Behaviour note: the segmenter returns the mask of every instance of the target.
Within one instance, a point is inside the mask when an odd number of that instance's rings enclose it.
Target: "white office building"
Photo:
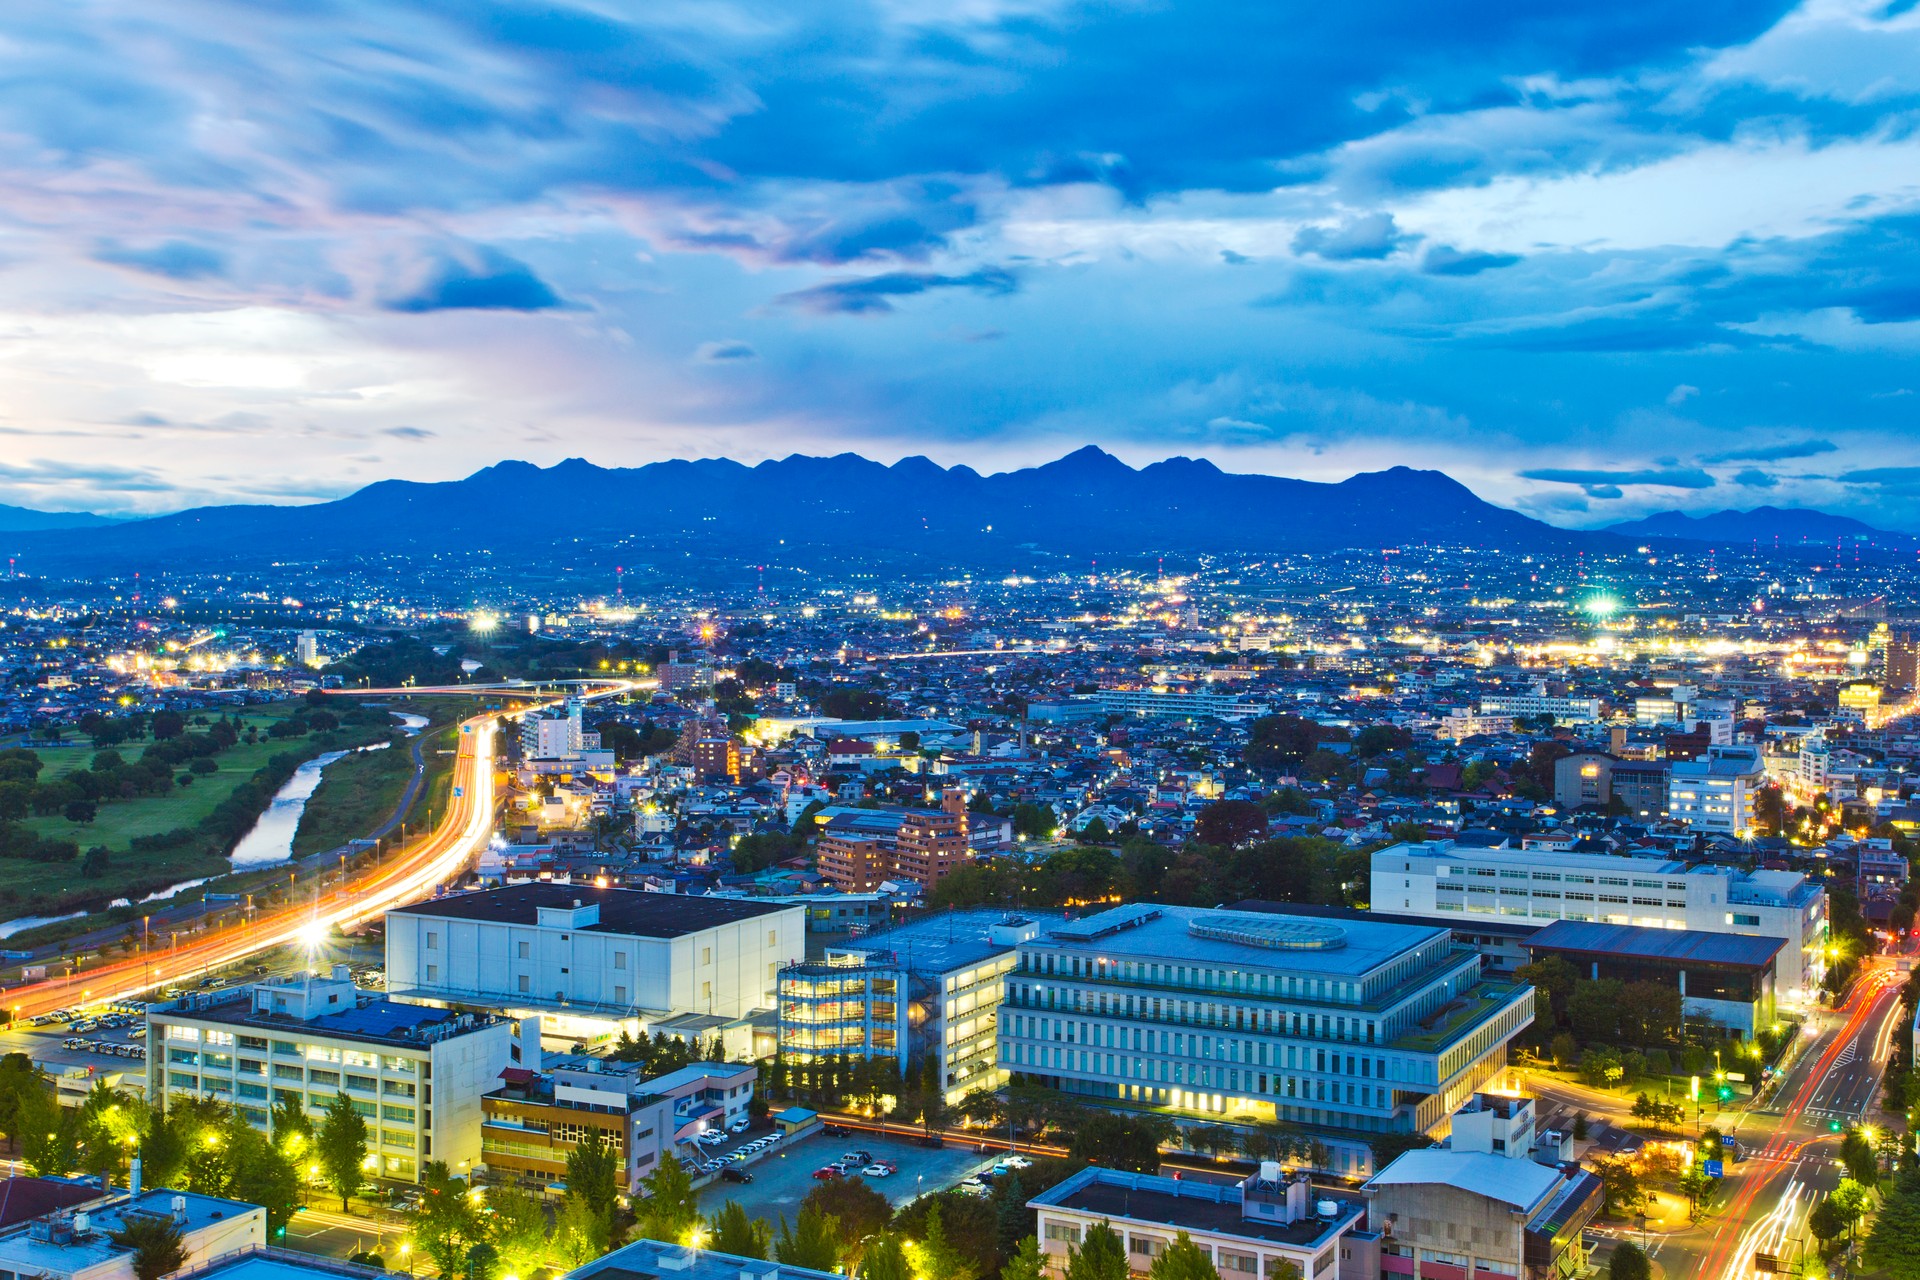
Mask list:
[[[482,1097],[497,1086],[504,1070],[526,1055],[515,1041],[524,1029],[500,1017],[399,1003],[357,989],[343,965],[328,976],[312,975],[185,997],[148,1008],[148,1098],[156,1104],[178,1097],[211,1098],[232,1104],[247,1122],[265,1130],[273,1105],[292,1102],[316,1119],[344,1091],[367,1123],[371,1173],[386,1178],[417,1182],[421,1163],[438,1158],[456,1170],[481,1160]],[[527,1026],[526,1037],[537,1041],[537,1026]]]
[[[513,1012],[543,1013],[556,1035],[592,1040],[625,1029],[637,1035],[678,1014],[732,1020],[772,1006],[778,969],[806,953],[806,911],[798,904],[659,893],[577,884],[533,882],[438,898],[394,910],[385,917],[388,991],[397,998],[485,1005]]]
[[[1590,723],[1600,719],[1601,703],[1599,698],[1549,696],[1540,690],[1527,693],[1501,694],[1480,698],[1478,709],[1481,714],[1514,717],[1551,715],[1557,723],[1567,724]]]
[[[163,1189],[141,1191],[137,1186],[130,1191],[103,1193],[96,1199],[10,1227],[0,1237],[0,1276],[39,1280],[135,1280],[135,1247],[113,1239],[136,1222],[170,1222],[178,1233],[183,1258],[177,1272],[198,1271],[214,1260],[265,1246],[266,1210],[248,1202]]]
[[[1431,1131],[1505,1065],[1507,1043],[1533,1019],[1533,988],[1486,978],[1475,949],[1456,944],[1448,928],[1253,912],[1136,905],[1053,926],[1020,943],[998,1016],[1001,1064],[1015,1078],[1062,1090],[1077,1100],[1166,1109],[1208,1123],[1284,1122],[1312,1132],[1334,1172],[1354,1176],[1370,1168],[1369,1134]]]
[[[1803,1005],[1814,997],[1825,971],[1827,916],[1824,889],[1800,873],[1699,865],[1661,858],[1464,847],[1442,840],[1389,846],[1372,854],[1370,908],[1377,912],[1431,919],[1455,927],[1474,914],[1542,925],[1560,919],[1777,938],[1785,942],[1776,967],[1779,1000],[1787,1005]]]
[[[1696,760],[1672,762],[1669,772],[1669,815],[1674,820],[1704,832],[1744,840],[1755,834],[1754,803],[1756,794],[1766,781],[1765,767],[1760,748],[1749,745],[1713,746]]]

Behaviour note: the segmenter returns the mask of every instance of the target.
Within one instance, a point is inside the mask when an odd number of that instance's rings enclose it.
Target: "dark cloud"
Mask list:
[[[750,360],[756,359],[759,353],[747,342],[736,340],[723,340],[702,344],[695,353],[697,359],[707,362],[724,362]]]
[[[383,434],[396,438],[415,441],[435,438],[437,433],[428,429],[412,426],[397,426],[384,429]]]
[[[484,309],[535,311],[558,307],[562,303],[554,291],[525,264],[491,247],[480,246],[436,255],[426,269],[424,279],[401,294],[388,298],[384,304],[389,311],[423,313],[447,310]]]
[[[1589,498],[1604,500],[1614,500],[1623,498],[1624,492],[1617,484],[1588,484],[1583,486],[1583,490]]]
[[[991,295],[1000,295],[1016,292],[1018,285],[1016,278],[1004,268],[987,267],[962,275],[947,275],[928,273],[896,272],[850,280],[837,281],[782,295],[780,302],[824,314],[878,314],[894,311],[891,299],[940,289],[963,288]]]
[[[220,250],[185,240],[173,239],[149,247],[135,247],[117,244],[104,245],[93,255],[99,261],[177,280],[195,280],[226,275],[228,268],[228,256]]]
[[[1399,231],[1391,214],[1382,212],[1357,217],[1330,227],[1312,226],[1300,229],[1291,244],[1296,253],[1309,254],[1330,260],[1382,259],[1393,253],[1408,237]]]
[[[1755,468],[1748,468],[1738,472],[1732,477],[1735,483],[1745,487],[1766,489],[1776,487],[1779,482],[1776,476]]]
[[[1837,478],[1846,484],[1892,487],[1906,487],[1920,485],[1920,466],[1895,466],[1847,471]]]
[[[1681,468],[1654,470],[1606,470],[1551,468],[1522,470],[1519,474],[1522,478],[1550,482],[1588,486],[1590,496],[1603,496],[1592,492],[1592,487],[1609,487],[1645,485],[1687,489],[1705,489],[1714,487],[1716,482],[1713,476],[1699,469]]]
[[[1463,251],[1447,245],[1432,245],[1422,259],[1421,269],[1429,275],[1456,276],[1472,276],[1488,270],[1511,266],[1521,260],[1517,254],[1467,250]]]
[[[1838,449],[1834,443],[1820,438],[1767,446],[1747,446],[1702,456],[1700,461],[1709,464],[1717,464],[1747,461],[1758,462],[1770,462],[1806,458],[1834,452]]]

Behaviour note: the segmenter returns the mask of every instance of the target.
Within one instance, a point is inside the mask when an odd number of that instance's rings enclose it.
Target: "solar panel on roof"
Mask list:
[[[1049,936],[1069,941],[1090,941],[1142,925],[1159,917],[1162,911],[1156,907],[1135,905],[1115,908],[1078,921],[1070,921],[1049,931]]]

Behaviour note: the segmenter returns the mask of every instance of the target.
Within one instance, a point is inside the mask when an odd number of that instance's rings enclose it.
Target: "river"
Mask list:
[[[277,793],[253,828],[243,837],[229,858],[233,870],[250,870],[288,862],[292,856],[292,841],[307,803],[321,781],[326,766],[354,752],[351,750],[326,752],[302,764]],[[26,917],[0,922],[0,941],[37,926],[82,917],[88,912],[75,912],[62,915]],[[218,877],[204,877],[175,883],[140,899],[141,904],[167,900],[187,889],[198,887]],[[429,723],[425,716],[395,712],[407,737],[418,734]],[[380,750],[391,744],[382,742],[353,750]],[[120,899],[113,905],[124,905],[127,899]]]
[[[302,764],[276,794],[256,824],[238,843],[229,858],[234,870],[251,870],[291,861],[292,843],[307,803],[319,785],[326,767],[354,751],[335,751],[322,754]],[[428,723],[426,717],[405,713],[395,713],[402,722],[404,732],[409,736],[416,734]],[[366,751],[385,749],[390,744],[383,742],[353,750]],[[187,885],[171,887],[158,896],[168,896]]]

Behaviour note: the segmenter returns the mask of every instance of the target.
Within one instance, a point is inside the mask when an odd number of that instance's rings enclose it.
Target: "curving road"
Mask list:
[[[131,997],[243,959],[258,952],[293,943],[316,944],[334,928],[355,925],[432,894],[439,885],[458,876],[493,835],[495,814],[494,743],[501,721],[525,712],[486,712],[461,722],[447,813],[433,830],[403,845],[326,896],[312,902],[257,912],[252,918],[173,947],[150,949],[73,975],[19,986],[5,993],[5,1008],[17,1019],[60,1008]],[[370,693],[497,693],[509,688],[460,687],[338,691],[345,696],[365,697]],[[638,687],[637,681],[583,680],[589,700],[614,696]],[[510,690],[538,697],[522,685]]]

